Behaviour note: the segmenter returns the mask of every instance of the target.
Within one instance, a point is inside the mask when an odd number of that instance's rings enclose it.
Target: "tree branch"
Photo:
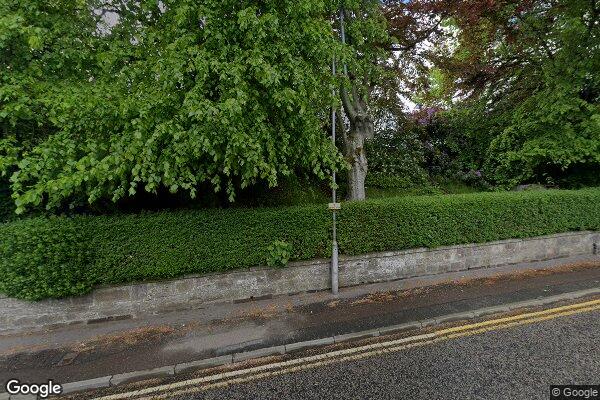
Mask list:
[[[348,116],[350,120],[354,120],[355,119],[357,114],[357,110],[355,109],[351,99],[350,99],[347,91],[344,84],[342,82],[340,89],[341,98],[344,109]]]

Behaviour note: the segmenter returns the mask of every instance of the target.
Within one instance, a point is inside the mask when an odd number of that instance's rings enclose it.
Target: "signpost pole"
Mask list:
[[[339,283],[338,260],[337,228],[336,223],[337,211],[338,207],[336,189],[336,171],[333,169],[332,178],[333,185],[332,188],[332,204],[329,206],[332,211],[332,250],[331,273],[331,282],[332,294],[338,294]],[[331,137],[334,148],[336,144],[336,107],[332,107],[331,120],[332,133]],[[332,64],[332,71],[334,78],[336,74],[336,62],[334,57]],[[334,99],[336,95],[335,85],[332,91]]]
[[[332,203],[328,206],[332,212],[332,250],[331,273],[331,285],[333,294],[338,294],[339,286],[338,248],[337,239],[337,228],[336,224],[337,212],[341,207],[339,203],[337,203],[336,184],[336,173],[334,169],[332,176],[333,185],[332,194]],[[341,41],[344,45],[346,42],[344,22],[344,12],[343,8],[340,8],[339,16]],[[331,119],[332,135],[331,135],[334,147],[336,144],[336,108],[332,107]],[[336,61],[334,56],[332,63],[332,73],[335,78],[336,75]],[[347,76],[347,68],[345,62],[343,65],[344,72],[344,76]],[[335,86],[332,90],[333,97],[336,98],[336,91]],[[343,125],[341,128],[344,129]]]

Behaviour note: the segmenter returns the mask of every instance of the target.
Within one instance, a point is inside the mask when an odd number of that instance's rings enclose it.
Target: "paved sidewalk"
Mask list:
[[[0,391],[4,390],[4,383],[11,378],[39,382],[50,378],[60,382],[70,382],[126,372],[153,368],[244,351],[366,330],[454,313],[586,289],[600,287],[600,258],[579,258],[478,270],[350,288],[335,296],[325,293],[313,293],[233,304],[214,305],[202,309],[168,314],[151,318],[66,327],[47,332],[0,336]]]

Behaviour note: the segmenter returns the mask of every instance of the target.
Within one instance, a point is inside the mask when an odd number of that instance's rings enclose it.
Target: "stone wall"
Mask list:
[[[70,299],[29,302],[0,296],[0,331],[36,329],[65,324],[137,317],[142,315],[182,309],[190,309],[204,304],[328,289],[330,285],[329,260],[318,260],[310,262],[299,262],[282,269],[261,268],[198,276],[190,276],[170,281],[154,282],[99,288],[89,295]],[[340,258],[340,287],[438,274],[447,272],[490,267],[535,261],[541,261],[579,255],[592,254],[595,244],[600,243],[600,232],[575,232],[528,239],[508,240],[488,243],[451,246],[433,249],[417,249]]]

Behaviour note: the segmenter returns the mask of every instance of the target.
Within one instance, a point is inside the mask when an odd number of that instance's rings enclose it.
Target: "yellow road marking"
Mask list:
[[[96,400],[145,399],[163,399],[173,396],[192,393],[261,379],[305,370],[345,361],[352,361],[407,349],[436,343],[456,338],[471,336],[495,330],[505,329],[549,320],[557,318],[591,311],[600,310],[600,299],[535,312],[527,313],[439,330],[431,333],[330,352],[301,358],[208,376],[169,384],[101,397]]]
[[[561,313],[562,312],[591,306],[600,305],[600,299],[575,304],[558,307],[553,308],[536,312],[526,313],[508,317],[485,321],[479,323],[469,324],[437,331],[437,333],[444,333],[457,332],[490,325],[497,325],[502,323],[525,319],[533,318],[538,316]]]

